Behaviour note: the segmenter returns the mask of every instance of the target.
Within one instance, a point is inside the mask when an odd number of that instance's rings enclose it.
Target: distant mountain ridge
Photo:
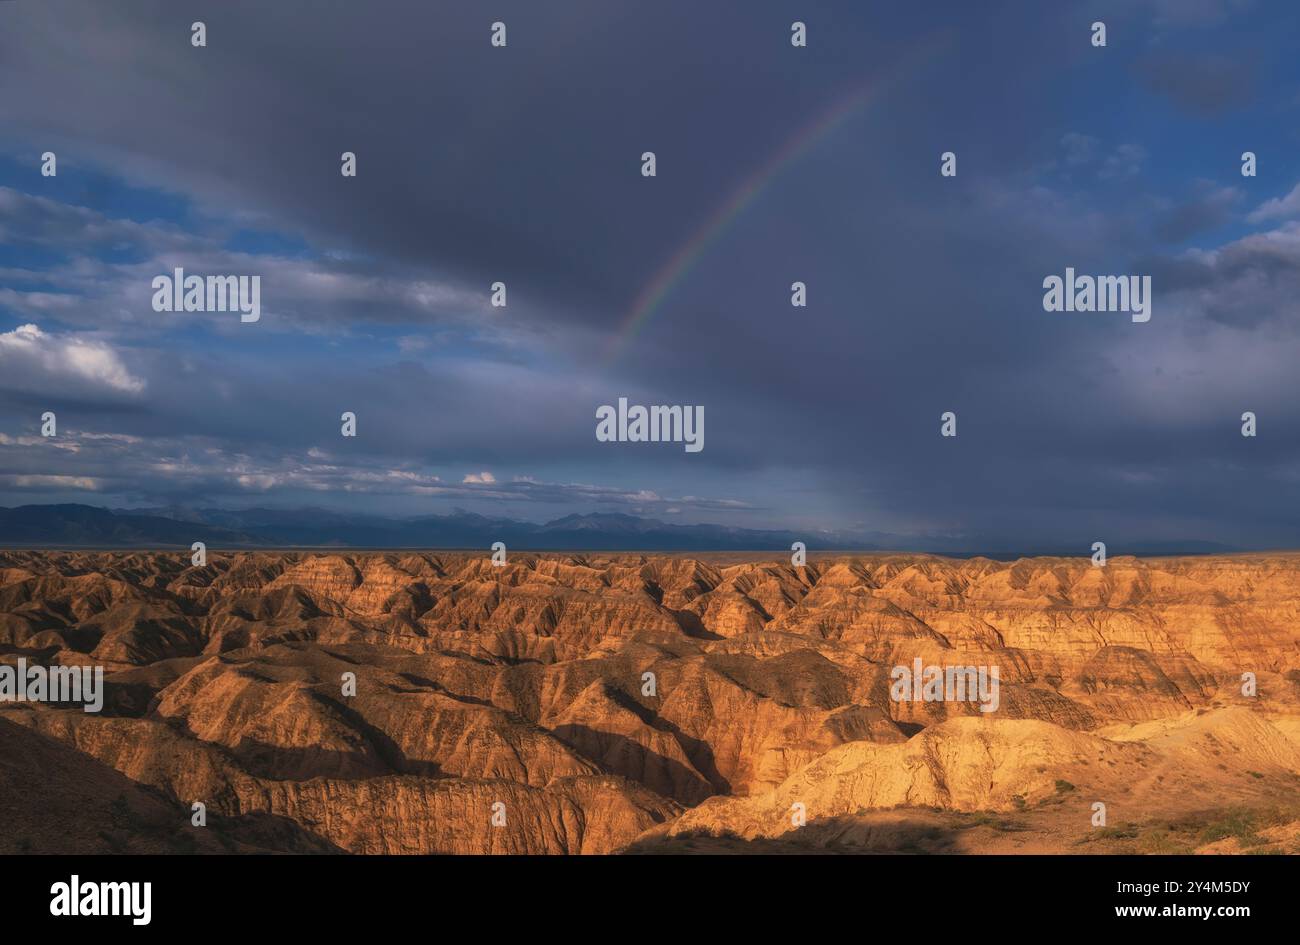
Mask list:
[[[342,514],[321,509],[281,510],[154,509],[114,510],[71,504],[24,506],[0,510],[0,546],[148,547],[153,546],[187,546],[198,540],[215,547],[484,548],[499,540],[516,550],[620,550],[637,551],[706,550],[728,551],[755,550],[789,551],[792,542],[809,538],[778,530],[757,530],[710,524],[676,525],[630,515],[603,513],[565,516],[543,525],[458,511],[447,515],[403,518]],[[849,543],[813,542],[821,549],[849,550]]]
[[[1007,540],[982,540],[969,536],[908,536],[876,532],[863,533],[751,529],[715,524],[678,525],[621,513],[572,514],[541,524],[458,511],[449,514],[398,518],[338,512],[319,508],[223,510],[180,507],[109,509],[77,504],[53,504],[0,508],[0,547],[103,548],[189,547],[196,540],[215,548],[487,549],[498,540],[514,551],[590,551],[699,552],[767,551],[788,554],[794,541],[804,541],[809,551],[873,551],[930,553],[958,557],[980,556],[998,559],[1039,556],[1090,556],[1090,546],[1019,547]],[[1222,554],[1243,550],[1222,543],[1192,540],[1109,547],[1109,555],[1144,555]]]

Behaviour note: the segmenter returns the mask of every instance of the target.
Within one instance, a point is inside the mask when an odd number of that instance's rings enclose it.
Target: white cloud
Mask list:
[[[101,485],[100,480],[92,477],[67,476],[63,475],[15,475],[11,476],[0,477],[0,481],[13,488],[33,488],[42,489],[47,488],[89,490],[93,491],[99,489]]]
[[[42,331],[36,324],[26,324],[0,335],[0,367],[9,378],[30,389],[62,391],[69,383],[97,388],[106,388],[120,393],[139,394],[147,386],[144,380],[131,374],[115,350],[105,342],[84,337],[76,333],[53,334]]]
[[[1107,157],[1098,173],[1100,178],[1109,180],[1118,179],[1129,179],[1138,175],[1147,155],[1144,148],[1136,144],[1120,144],[1112,154]]]
[[[1060,140],[1060,144],[1065,154],[1065,163],[1072,167],[1090,163],[1094,158],[1099,143],[1097,139],[1091,136],[1073,132],[1064,135]]]
[[[365,460],[334,458],[318,447],[303,451],[269,450],[262,454],[229,451],[207,437],[140,437],[63,427],[53,441],[35,435],[0,433],[0,485],[23,489],[93,489],[105,495],[130,495],[132,502],[148,504],[203,501],[219,505],[230,496],[273,495],[291,502],[313,493],[421,497],[453,501],[494,502],[501,501],[545,505],[591,506],[667,513],[752,511],[754,506],[735,499],[666,496],[651,489],[540,480],[531,476],[516,476],[502,483],[489,470],[467,474],[461,483],[445,482],[427,466],[367,464]]]
[[[1300,185],[1299,184],[1283,197],[1270,199],[1251,212],[1247,218],[1249,222],[1256,223],[1300,217]]]

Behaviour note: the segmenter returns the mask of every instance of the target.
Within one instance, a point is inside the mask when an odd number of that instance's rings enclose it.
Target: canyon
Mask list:
[[[205,567],[191,566],[189,552],[0,551],[0,664],[104,668],[102,711],[33,701],[0,704],[0,852],[622,853],[1300,852],[1300,553],[1165,558],[1031,558],[1009,561],[908,554],[811,554],[803,567],[765,554],[512,553],[502,568],[485,552],[209,552]],[[982,713],[980,701],[892,700],[891,672],[919,661],[926,666],[996,666],[1000,690],[996,710]],[[190,822],[195,802],[208,811],[205,827]]]

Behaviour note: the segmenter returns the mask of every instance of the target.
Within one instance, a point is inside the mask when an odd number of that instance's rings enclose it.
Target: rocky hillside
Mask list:
[[[754,556],[514,555],[500,568],[485,554],[212,553],[205,567],[191,567],[189,554],[0,552],[0,662],[104,666],[109,691],[103,712],[0,701],[0,781],[11,798],[55,794],[68,806],[90,792],[124,825],[107,832],[121,848],[574,853],[706,849],[897,849],[900,817],[930,822],[918,835],[956,837],[934,849],[1131,849],[1148,825],[1230,809],[1269,813],[1271,837],[1294,838],[1300,785],[1300,555],[1113,560],[1097,569],[1087,559],[959,560],[910,555],[823,557],[800,567]],[[996,666],[1000,689],[996,711],[982,712],[978,701],[894,701],[890,671],[919,659],[924,666]],[[67,810],[28,803],[23,836],[0,839],[11,847],[99,849],[106,841],[58,832]],[[189,825],[195,800],[211,812],[208,828]],[[53,759],[48,766],[16,763],[37,750]],[[1108,825],[1093,825],[1095,803],[1107,805]],[[1243,694],[1243,673],[1258,687]]]

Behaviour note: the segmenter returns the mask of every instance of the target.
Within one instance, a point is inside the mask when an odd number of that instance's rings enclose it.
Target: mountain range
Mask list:
[[[131,510],[97,508],[75,503],[0,509],[0,546],[19,547],[53,546],[90,548],[188,546],[195,541],[226,548],[293,547],[488,549],[497,540],[517,550],[789,550],[792,543],[801,540],[820,549],[845,550],[852,546],[844,540],[826,541],[784,531],[747,529],[711,524],[679,525],[623,514],[570,515],[540,524],[457,511],[450,514],[402,518],[346,514],[315,508],[293,510],[251,509],[247,510],[191,509],[172,507]]]
[[[999,560],[1038,555],[1091,555],[1091,540],[1026,548],[1013,540],[962,535],[915,536],[876,532],[755,529],[713,524],[676,524],[620,513],[571,514],[541,524],[456,510],[448,514],[399,518],[339,512],[320,508],[231,510],[175,506],[135,509],[110,509],[78,504],[51,504],[0,508],[0,547],[103,548],[189,547],[196,540],[217,548],[487,549],[498,540],[514,551],[789,551],[797,540],[812,551],[915,551],[959,557],[983,556]],[[1203,540],[1112,546],[1107,553],[1140,555],[1219,554],[1244,550],[1225,544]]]

